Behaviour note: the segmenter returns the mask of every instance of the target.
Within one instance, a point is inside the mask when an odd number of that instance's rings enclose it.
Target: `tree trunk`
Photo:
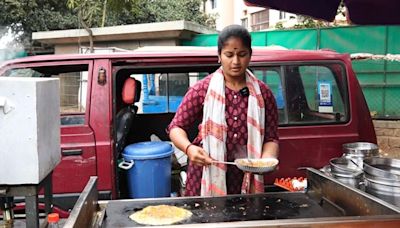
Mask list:
[[[91,29],[85,22],[81,16],[83,15],[80,15],[79,20],[80,18],[80,22],[84,28],[88,33],[89,37],[89,47],[90,53],[94,53],[93,37],[93,33]],[[79,14],[81,14],[81,10],[79,10]]]
[[[104,27],[105,25],[106,14],[107,8],[107,0],[104,0],[103,6],[103,10],[102,19],[101,27]]]

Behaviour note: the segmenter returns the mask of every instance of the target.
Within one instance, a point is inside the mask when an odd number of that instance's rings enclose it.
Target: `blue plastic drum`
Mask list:
[[[119,164],[119,167],[127,170],[129,196],[132,198],[143,198],[166,197],[170,197],[171,187],[171,155],[174,149],[173,149],[172,145],[166,142],[141,142],[139,143],[131,144],[125,148],[122,154],[124,161]]]

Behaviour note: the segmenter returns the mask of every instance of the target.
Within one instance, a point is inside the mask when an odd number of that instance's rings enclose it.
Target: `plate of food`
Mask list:
[[[275,158],[265,158],[259,159],[244,158],[240,159],[235,159],[234,163],[235,163],[238,168],[242,170],[247,172],[258,173],[264,173],[274,171],[278,164],[279,164],[279,160]]]

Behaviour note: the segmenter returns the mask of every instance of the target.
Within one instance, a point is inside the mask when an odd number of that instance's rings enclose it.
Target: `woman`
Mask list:
[[[186,153],[190,162],[187,171],[186,196],[214,196],[230,194],[264,192],[263,175],[253,175],[249,173],[244,173],[235,166],[228,166],[213,162],[213,160],[226,161],[233,161],[237,158],[247,157],[252,158],[260,158],[277,157],[279,148],[277,131],[278,123],[277,107],[271,90],[261,81],[257,79],[247,68],[250,61],[252,52],[250,35],[246,29],[238,25],[231,25],[222,30],[218,38],[218,55],[221,66],[217,71],[198,82],[188,91],[168,128],[170,138],[175,146]],[[196,121],[201,119],[199,134],[191,144],[186,132]]]

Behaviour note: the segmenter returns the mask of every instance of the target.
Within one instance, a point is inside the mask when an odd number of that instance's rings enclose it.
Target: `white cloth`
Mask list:
[[[208,153],[210,157],[216,160],[222,161],[226,161],[226,148],[227,126],[225,115],[225,107],[226,103],[225,96],[225,83],[222,66],[212,75],[205,98],[203,110],[203,117],[201,131],[203,145],[203,149]],[[248,136],[247,145],[247,154],[248,158],[260,158],[262,154],[262,150],[265,131],[265,105],[257,79],[248,69],[246,72],[246,85],[249,90],[247,121]],[[226,179],[226,166],[216,163],[209,166],[204,166],[201,184],[201,196],[219,196],[227,194]],[[242,189],[242,193],[259,192],[263,192],[264,186],[263,176],[246,173],[243,180]]]

